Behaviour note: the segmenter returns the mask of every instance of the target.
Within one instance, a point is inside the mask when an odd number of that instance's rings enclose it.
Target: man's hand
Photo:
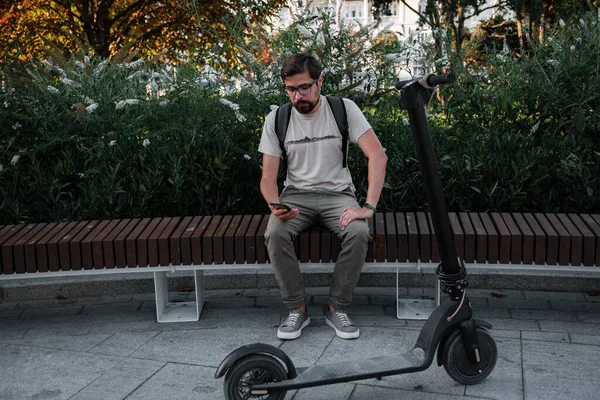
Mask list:
[[[289,211],[288,211],[284,208],[279,208],[269,205],[269,209],[270,208],[273,215],[274,215],[281,220],[287,220],[295,218],[299,214],[299,210],[297,208],[293,208]]]
[[[368,219],[372,217],[374,213],[372,210],[365,208],[353,208],[349,207],[345,209],[340,217],[339,224],[340,228],[343,230],[353,221],[359,219]]]

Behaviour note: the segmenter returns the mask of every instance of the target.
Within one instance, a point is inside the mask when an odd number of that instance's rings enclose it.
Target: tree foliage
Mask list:
[[[160,0],[24,0],[0,5],[0,58],[15,56],[25,59],[37,58],[50,47],[56,47],[65,54],[81,52],[106,58],[113,57],[124,49],[131,51],[136,49],[147,55],[164,54],[171,57],[180,55],[184,52],[200,55],[207,49],[212,49],[216,45],[221,47],[234,41],[236,34],[258,24],[263,24],[284,4],[285,0]]]

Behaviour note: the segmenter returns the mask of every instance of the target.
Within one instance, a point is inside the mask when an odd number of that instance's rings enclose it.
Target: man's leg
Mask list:
[[[360,275],[366,255],[368,242],[370,238],[368,225],[365,220],[356,220],[351,223],[342,231],[339,226],[339,219],[345,208],[350,207],[359,207],[358,203],[353,195],[341,193],[329,196],[328,207],[320,203],[322,214],[322,224],[339,236],[342,241],[341,250],[335,265],[329,301],[330,307],[326,316],[326,322],[335,328],[338,336],[348,339],[359,337],[359,330],[346,315],[345,310],[351,303],[353,293]]]

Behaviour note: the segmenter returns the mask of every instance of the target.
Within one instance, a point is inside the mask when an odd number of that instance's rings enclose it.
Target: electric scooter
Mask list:
[[[342,362],[296,369],[292,361],[282,350],[269,345],[258,343],[244,346],[235,350],[224,359],[216,371],[215,378],[225,377],[224,383],[225,399],[230,400],[253,399],[264,399],[275,400],[284,399],[286,391],[295,389],[416,372],[426,370],[432,364],[437,351],[437,364],[444,367],[449,376],[459,383],[469,385],[479,383],[493,371],[497,360],[497,346],[489,331],[491,324],[473,318],[473,312],[466,291],[468,285],[464,262],[458,258],[453,239],[453,235],[432,145],[427,118],[427,107],[437,86],[454,82],[455,74],[451,74],[429,75],[424,78],[398,82],[395,87],[401,92],[399,103],[401,108],[407,110],[416,146],[427,199],[429,203],[441,260],[436,270],[442,291],[449,295],[450,300],[442,303],[434,309],[421,330],[415,346],[405,354]]]

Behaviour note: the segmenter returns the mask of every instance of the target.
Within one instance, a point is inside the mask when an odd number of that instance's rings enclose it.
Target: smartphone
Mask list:
[[[285,209],[287,211],[291,211],[291,208],[285,204],[272,202],[273,203],[270,203],[271,206],[277,209]]]

